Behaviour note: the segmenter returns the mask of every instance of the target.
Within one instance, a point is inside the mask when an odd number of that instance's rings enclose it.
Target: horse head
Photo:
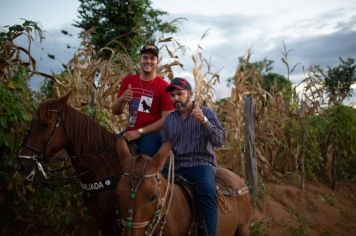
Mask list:
[[[132,156],[124,139],[122,136],[117,143],[117,150],[121,158],[120,163],[123,169],[123,173],[118,185],[116,191],[120,199],[120,204],[121,222],[124,228],[123,233],[129,235],[151,235],[154,231],[161,218],[162,211],[165,206],[167,195],[167,186],[165,182],[166,180],[160,175],[172,145],[168,142],[165,142],[157,153],[151,159],[149,156],[143,155]]]
[[[27,133],[24,138],[17,157],[17,169],[25,176],[27,181],[33,181],[37,171],[40,171],[46,179],[48,177],[44,171],[41,163],[47,160],[48,157],[52,156],[57,152],[65,147],[67,140],[63,122],[63,110],[66,104],[70,94],[69,94],[61,98],[48,100],[42,103],[38,106],[36,113],[30,125]]]
[[[117,198],[115,188],[121,174],[121,169],[119,159],[114,147],[115,147],[116,136],[91,117],[75,109],[66,103],[70,94],[66,96],[58,99],[51,99],[44,102],[39,105],[29,128],[28,132],[25,136],[17,157],[17,165],[19,169],[28,181],[33,181],[37,172],[40,172],[46,178],[50,179],[49,183],[65,180],[68,183],[73,180],[79,180],[83,193],[84,202],[92,214],[104,235],[120,235],[121,230],[116,218]],[[65,149],[68,155],[66,158],[53,156],[62,149]],[[66,170],[72,166],[76,173],[63,176],[61,171]],[[59,168],[55,167],[58,161],[66,161],[70,161]],[[46,170],[51,171],[51,175],[47,177]],[[54,165],[50,165],[52,161],[55,161]]]

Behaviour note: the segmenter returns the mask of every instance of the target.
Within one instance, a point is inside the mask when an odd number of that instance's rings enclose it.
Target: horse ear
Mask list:
[[[153,165],[160,169],[162,169],[163,165],[164,165],[168,155],[171,150],[171,143],[169,141],[165,141],[167,142],[163,143],[161,147],[157,153],[152,157],[152,161]]]
[[[123,168],[130,161],[132,157],[125,139],[124,136],[120,136],[122,137],[119,137],[116,143],[116,150],[119,155],[120,159],[121,165]]]

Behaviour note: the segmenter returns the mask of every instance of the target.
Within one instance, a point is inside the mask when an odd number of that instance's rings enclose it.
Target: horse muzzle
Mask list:
[[[47,179],[48,177],[43,168],[41,163],[38,161],[39,157],[38,156],[34,156],[18,155],[17,159],[18,159],[17,163],[16,168],[24,177],[26,181],[33,182],[34,179],[37,171],[40,171],[44,177],[45,178]]]

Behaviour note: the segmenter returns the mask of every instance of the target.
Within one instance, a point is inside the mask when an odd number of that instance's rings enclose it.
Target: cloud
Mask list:
[[[63,28],[67,30],[73,36],[65,35],[59,30],[51,30],[45,32],[45,39],[40,43],[38,39],[33,42],[31,46],[31,55],[35,58],[37,70],[48,74],[59,73],[64,70],[62,64],[66,65],[72,57],[79,46],[80,42],[77,36],[80,30],[70,25],[64,25]],[[31,89],[38,90],[40,85],[44,78],[40,76],[33,76],[30,82]],[[29,41],[25,38],[19,38],[17,41],[18,44],[27,46]],[[49,58],[48,55],[53,55],[54,59]]]
[[[252,48],[252,60],[257,61],[265,58],[274,60],[274,72],[286,75],[287,69],[281,61],[281,50],[283,41],[288,48],[292,50],[289,56],[289,63],[293,65],[300,62],[306,70],[310,65],[333,66],[339,64],[339,57],[345,58],[350,57],[356,58],[356,16],[351,9],[339,8],[320,15],[310,16],[294,22],[281,12],[282,17],[277,20],[268,13],[258,16],[237,14],[239,13],[223,15],[179,14],[173,14],[166,17],[168,21],[177,18],[187,18],[187,22],[182,20],[179,26],[179,34],[173,36],[178,42],[189,47],[187,54],[179,58],[184,65],[186,71],[177,71],[176,76],[183,75],[192,78],[192,71],[193,63],[190,56],[196,52],[198,44],[203,48],[204,57],[211,60],[212,69],[213,73],[221,69],[221,83],[217,89],[225,91],[219,93],[223,96],[228,96],[229,89],[226,88],[227,79],[235,74],[238,63],[238,59],[245,54],[248,49]],[[74,37],[68,37],[57,31],[48,31],[46,34],[47,38],[42,45],[37,45],[37,49],[33,49],[34,55],[42,58],[39,62],[39,69],[45,72],[57,72],[61,70],[61,63],[66,64],[73,54],[76,48],[66,49],[67,44],[78,46],[80,41]],[[298,83],[305,75],[300,65],[291,78],[294,83]],[[55,62],[47,57],[48,52],[56,56]],[[72,27],[72,33],[77,34],[79,30]],[[202,36],[208,29],[208,35],[200,41]],[[286,21],[281,24],[281,20]]]
[[[303,67],[299,66],[295,73],[303,74],[302,68],[308,69],[312,65],[319,65],[323,68],[337,66],[340,62],[339,57],[346,59],[350,57],[352,58],[356,58],[356,29],[351,26],[355,24],[355,17],[352,17],[350,21],[337,22],[337,31],[327,34],[306,37],[302,37],[296,40],[291,40],[291,43],[285,41],[288,50],[292,50],[289,56],[291,60],[289,64],[293,65],[297,63],[301,63]],[[279,73],[285,73],[286,69],[284,65],[280,63],[280,59],[282,56],[280,52],[281,45],[277,46],[266,52],[266,57],[273,59],[276,63],[274,64],[275,70]],[[299,76],[294,82],[299,82],[302,78]]]
[[[273,16],[267,14],[258,16],[237,14],[220,15],[215,16],[191,14],[183,15],[188,21],[179,26],[183,34],[179,38],[183,44],[187,45],[194,51],[198,43],[203,47],[205,56],[209,58],[211,57],[212,65],[218,68],[224,67],[221,72],[222,78],[221,83],[226,84],[226,79],[234,74],[238,63],[238,58],[244,55],[249,48],[252,48],[252,60],[257,61],[266,58],[274,60],[274,68],[275,72],[286,75],[287,71],[285,66],[281,61],[281,50],[283,43],[292,51],[289,56],[289,60],[290,66],[300,62],[307,69],[310,65],[333,66],[339,63],[339,58],[356,57],[356,16],[352,8],[338,8],[319,15],[313,15],[297,21],[293,21],[291,16],[281,14],[277,21]],[[296,83],[300,81],[303,76],[302,65],[296,71],[296,75],[291,77]],[[199,43],[201,35],[209,28],[209,35]],[[183,62],[189,69],[191,62],[189,58]],[[182,14],[169,16],[173,18],[182,17]],[[278,21],[284,21],[282,24]]]

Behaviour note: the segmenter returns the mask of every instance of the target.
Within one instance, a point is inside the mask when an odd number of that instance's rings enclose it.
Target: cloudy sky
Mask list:
[[[244,55],[249,48],[253,50],[252,60],[271,59],[275,61],[274,66],[275,71],[282,74],[286,74],[286,69],[280,59],[282,55],[280,51],[283,42],[292,51],[289,56],[289,64],[302,63],[291,77],[293,82],[297,83],[304,77],[303,66],[306,72],[310,65],[334,66],[340,63],[338,57],[346,58],[351,57],[356,58],[356,0],[271,0],[265,1],[253,0],[246,1],[238,0],[181,0],[177,1],[167,0],[152,0],[153,7],[167,11],[170,15],[165,19],[184,18],[188,19],[179,24],[179,34],[175,36],[178,41],[191,49],[182,60],[185,65],[185,72],[176,72],[191,78],[192,62],[189,56],[196,51],[198,43],[203,47],[205,57],[210,58],[213,71],[220,70],[221,84],[216,88],[218,97],[229,96],[229,90],[226,86],[226,79],[234,74],[238,63],[238,58]],[[60,29],[66,29],[75,35],[79,30],[70,26],[76,18],[79,2],[72,0],[51,1],[41,0],[9,0],[0,2],[0,27],[9,24],[21,23],[20,18],[30,19],[39,22],[46,31],[46,41],[32,50],[38,58],[40,70],[58,72],[61,68],[61,64],[66,63],[76,48],[67,49],[66,45],[78,46],[78,40],[74,37],[65,36],[60,33]],[[56,55],[56,61],[47,59],[47,53]],[[200,43],[200,37],[208,30],[208,35]]]

